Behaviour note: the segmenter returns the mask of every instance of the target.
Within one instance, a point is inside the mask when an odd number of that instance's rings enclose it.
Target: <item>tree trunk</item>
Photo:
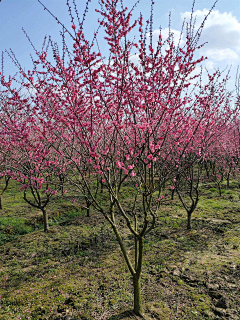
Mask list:
[[[187,229],[190,230],[191,230],[191,212],[188,212],[188,218]]]
[[[86,196],[86,205],[87,215],[85,216],[90,217],[90,207],[91,203]]]
[[[221,186],[219,182],[218,186],[219,196],[222,196]]]
[[[143,316],[143,311],[141,295],[141,286],[140,279],[141,281],[140,275],[135,274],[133,277],[134,295],[134,313],[139,316]]]
[[[48,215],[46,211],[46,210],[42,208],[41,211],[42,209],[43,216],[44,228],[44,232],[48,232],[49,230],[49,228]]]
[[[3,209],[2,204],[2,195],[0,195],[0,210]]]
[[[230,188],[230,173],[228,173],[227,176],[227,188]]]

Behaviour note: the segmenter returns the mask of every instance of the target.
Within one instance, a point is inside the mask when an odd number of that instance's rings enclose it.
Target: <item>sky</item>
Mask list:
[[[13,51],[21,65],[26,71],[32,68],[30,53],[34,55],[34,52],[22,29],[23,27],[36,49],[41,51],[43,40],[45,35],[51,35],[52,39],[58,43],[61,48],[61,41],[60,32],[62,28],[56,21],[41,5],[37,0],[1,0],[0,5],[0,52],[11,49]],[[239,0],[219,0],[208,19],[203,30],[199,44],[209,42],[200,50],[199,55],[203,55],[208,57],[203,66],[207,68],[210,73],[219,67],[220,71],[231,67],[230,78],[228,85],[229,90],[234,90],[235,86],[235,78],[240,56],[240,4]],[[192,0],[155,0],[153,20],[153,40],[157,38],[160,25],[164,36],[168,34],[169,20],[169,13],[171,10],[171,28],[177,40],[179,36],[184,18],[189,20],[192,8]],[[72,25],[66,4],[66,0],[41,0],[54,15],[70,30]],[[95,12],[95,8],[99,8],[98,0],[92,0],[84,24],[84,31],[87,39],[92,39],[92,36],[98,25],[97,21],[99,14]],[[209,0],[196,0],[194,10],[196,17],[196,26],[199,26],[214,2]],[[145,19],[149,19],[151,0],[141,0],[134,12],[134,18],[138,17],[141,11]],[[4,55],[4,75],[12,75],[16,72],[16,68],[5,52]],[[86,2],[85,0],[76,0],[77,7],[79,12],[80,20],[84,11]],[[137,0],[122,0],[125,6],[131,8]],[[101,50],[106,51],[108,47],[100,37],[99,42]],[[71,41],[69,42],[71,48]]]

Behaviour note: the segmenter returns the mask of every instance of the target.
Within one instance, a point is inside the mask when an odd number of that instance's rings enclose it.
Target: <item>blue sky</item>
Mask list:
[[[31,69],[32,64],[29,54],[33,52],[30,44],[21,29],[24,28],[37,50],[41,50],[43,40],[45,35],[51,35],[52,39],[56,41],[61,45],[61,39],[59,35],[61,28],[56,22],[43,8],[36,0],[1,0],[0,5],[0,51],[12,49],[22,66],[26,70]],[[239,0],[219,0],[215,8],[207,21],[200,43],[208,41],[209,43],[203,47],[200,53],[209,56],[206,65],[210,72],[219,67],[221,71],[226,67],[232,65],[232,69],[231,74],[232,78],[229,83],[229,88],[234,89],[235,76],[240,56],[240,7]],[[184,17],[189,18],[192,6],[192,0],[170,0],[166,1],[160,0],[155,0],[153,26],[157,35],[159,25],[167,33],[169,14],[171,10],[171,26],[177,37],[181,28],[182,22]],[[71,28],[71,23],[66,4],[66,0],[41,0],[59,19],[65,26]],[[100,16],[93,10],[99,7],[97,0],[92,0],[90,4],[89,9],[84,26],[84,30],[87,38],[92,39],[93,30],[97,28],[97,18]],[[197,15],[197,24],[200,23],[212,5],[214,1],[204,0],[196,0],[195,5],[195,11]],[[150,10],[150,0],[142,0],[135,10],[136,17],[141,11],[145,19],[149,18]],[[4,71],[5,75],[12,74],[17,70],[5,53]],[[85,7],[85,0],[76,0],[80,16],[81,18]],[[130,9],[136,0],[123,0],[125,5]],[[100,41],[100,45],[103,50],[106,49],[104,42]]]

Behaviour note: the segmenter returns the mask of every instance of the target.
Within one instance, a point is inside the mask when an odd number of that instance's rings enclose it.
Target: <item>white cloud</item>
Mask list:
[[[215,62],[214,62],[211,60],[207,60],[205,63],[205,65],[208,70],[212,70],[216,67]]]
[[[224,12],[222,13],[217,10],[213,10],[206,20],[199,43],[200,44],[207,42],[198,53],[212,60],[206,60],[204,64],[210,72],[213,69],[218,69],[223,70],[227,67],[234,66],[231,69],[229,76],[233,79],[235,79],[237,69],[236,66],[238,62],[240,50],[240,23],[232,12]],[[210,10],[204,9],[195,11],[193,17],[196,18],[195,33]],[[181,20],[185,19],[189,22],[191,16],[191,12],[181,13]],[[233,80],[229,80],[227,86],[230,90],[234,90],[234,85]]]
[[[201,37],[201,43],[208,42],[204,47],[205,50],[216,49],[230,49],[235,51],[240,52],[240,24],[237,19],[237,18],[233,16],[231,12],[227,13],[228,12],[221,13],[217,10],[213,10],[209,17],[207,19],[204,26]],[[200,26],[205,17],[208,13],[207,8],[202,10],[198,10],[194,13],[194,17],[196,17],[196,29]],[[192,12],[185,12],[180,14],[183,21],[184,17],[189,21]]]
[[[214,49],[206,50],[206,52],[205,53],[208,58],[218,61],[222,61],[224,60],[231,61],[235,60],[239,58],[237,53],[233,50],[229,48],[225,48],[227,49]]]
[[[240,50],[240,23],[232,12],[224,12],[222,13],[217,10],[213,10],[206,20],[202,31],[200,40],[198,44],[206,43],[201,49],[196,51],[196,54],[202,56],[209,58],[202,63],[203,69],[202,77],[203,83],[207,81],[207,75],[205,70],[205,66],[210,73],[217,69],[221,70],[225,70],[223,77],[227,72],[226,67],[232,66],[229,76],[233,79],[235,79],[236,71],[236,66],[238,62]],[[193,15],[193,21],[196,16],[195,33],[201,25],[204,19],[209,12],[209,9],[196,10]],[[180,30],[172,29],[171,32],[173,36],[174,45],[177,46],[179,42],[180,36],[181,36],[180,46],[184,46],[185,42],[185,30],[182,36]],[[153,47],[156,48],[160,31],[155,29],[152,34],[153,38]],[[189,22],[192,13],[187,11],[181,14],[181,21],[186,17],[186,22]],[[169,28],[165,28],[161,30],[163,41],[167,39],[169,35]],[[136,55],[131,57],[131,61],[137,64],[139,63],[138,55]],[[234,89],[233,80],[228,81],[229,89]],[[199,64],[192,74],[197,74],[200,70]],[[167,45],[162,46],[162,52],[167,49]],[[147,37],[147,44],[149,44],[149,39],[150,35],[148,32]]]
[[[170,32],[173,36],[174,45],[177,46],[180,39],[180,44],[181,45],[185,44],[184,43],[183,36],[181,37],[181,32],[179,30],[171,29]],[[153,47],[156,48],[157,44],[159,38],[160,30],[156,29],[157,30],[154,30],[152,34],[153,40]],[[166,28],[161,30],[162,40],[163,43],[169,36],[169,28]],[[148,32],[147,36],[149,37],[150,35]],[[181,38],[181,41],[180,38],[180,36]]]

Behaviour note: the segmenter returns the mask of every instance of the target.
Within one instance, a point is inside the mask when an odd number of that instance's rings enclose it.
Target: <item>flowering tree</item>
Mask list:
[[[0,181],[4,181],[2,189],[0,192],[0,209],[3,209],[2,198],[3,194],[4,194],[8,187],[11,176],[7,166],[6,165],[7,162],[9,161],[10,155],[9,145],[8,145],[6,140],[4,138],[2,141],[2,136],[1,134],[0,141],[1,145],[0,150]]]
[[[238,182],[240,187],[239,178],[240,180],[240,153],[239,155],[240,149],[240,127],[239,118],[236,118],[234,122],[229,126],[228,130],[225,135],[223,140],[222,143],[220,141],[221,151],[222,152],[221,163],[225,163],[224,169],[226,173],[227,185],[229,188],[229,183],[230,173]],[[239,102],[239,97],[238,99],[238,104]]]
[[[101,16],[99,24],[105,28],[105,39],[109,48],[109,59],[104,58],[95,43],[97,31],[92,42],[86,40],[83,31],[83,23],[88,6],[88,1],[83,20],[77,28],[68,2],[72,23],[72,31],[66,30],[73,40],[73,52],[69,52],[64,41],[64,55],[60,56],[58,47],[50,40],[41,53],[36,51],[37,55],[33,70],[26,73],[20,68],[23,77],[22,86],[28,89],[32,87],[34,91],[24,102],[15,94],[12,103],[18,111],[25,112],[31,125],[31,141],[35,138],[34,147],[27,151],[23,164],[20,179],[28,179],[27,184],[36,200],[39,194],[40,184],[46,183],[52,171],[57,175],[64,174],[65,179],[79,195],[84,197],[88,205],[103,215],[115,234],[123,255],[133,279],[134,297],[134,312],[139,315],[143,314],[141,291],[141,275],[143,260],[143,239],[154,228],[161,200],[161,189],[166,180],[175,178],[176,166],[189,154],[204,147],[213,135],[209,132],[227,121],[232,112],[228,102],[219,100],[215,94],[207,94],[195,80],[200,76],[193,73],[196,67],[205,58],[195,59],[194,55],[203,26],[194,34],[192,20],[187,27],[185,44],[181,47],[174,44],[173,33],[164,43],[160,31],[157,45],[154,50],[152,38],[152,23],[153,5],[152,1],[150,20],[146,22],[144,31],[142,16],[131,23],[132,10],[124,8],[121,0],[119,5],[117,0],[100,0],[101,10],[97,10]],[[133,247],[128,248],[124,240],[126,230],[133,239]],[[217,88],[216,75],[210,76],[207,88]],[[49,47],[52,47],[55,61],[54,65],[47,60]],[[131,40],[132,31],[138,27],[139,38]],[[189,92],[190,85],[201,88],[192,96]],[[131,53],[138,55],[139,65],[134,64],[131,59]],[[197,158],[193,158],[190,166],[182,166],[183,172],[193,166]],[[130,191],[133,201],[125,203]],[[45,189],[46,202],[50,193]],[[49,155],[51,149],[51,160],[45,160]],[[63,58],[68,52],[69,60]],[[104,193],[99,186],[100,182],[104,189]],[[26,174],[27,169],[30,175]]]
[[[5,191],[9,180],[11,178],[22,184],[20,188],[24,192],[23,199],[30,205],[41,210],[43,214],[44,229],[45,233],[49,230],[48,215],[46,211],[46,207],[52,197],[56,194],[58,190],[62,189],[62,182],[64,175],[60,169],[61,165],[58,158],[51,153],[51,147],[42,142],[43,138],[45,134],[42,130],[41,124],[37,120],[34,114],[34,109],[30,110],[30,104],[28,99],[22,98],[16,90],[11,90],[1,109],[1,133],[0,137],[2,146],[1,153],[2,171],[1,175],[6,177],[6,185],[3,191]],[[51,144],[51,139],[49,135],[45,137]],[[2,84],[7,85],[2,78]]]
[[[186,137],[188,144],[187,149],[180,150],[183,154],[179,162],[179,150],[175,150],[176,159],[173,157],[169,163],[171,172],[175,172],[175,176],[172,180],[172,199],[175,191],[187,213],[188,220],[187,225],[187,229],[191,229],[191,218],[192,214],[196,208],[199,200],[199,184],[204,164],[212,163],[217,164],[215,170],[212,171],[212,175],[218,183],[219,190],[221,191],[220,184],[222,182],[227,165],[225,161],[227,159],[224,152],[227,141],[226,137],[229,135],[229,129],[237,114],[238,107],[238,103],[231,107],[232,98],[231,93],[225,90],[226,77],[220,81],[221,74],[218,70],[212,76],[208,74],[209,78],[209,83],[200,88],[201,96],[196,94],[196,100],[202,99],[204,101],[202,110],[199,108],[193,112],[192,119],[191,136],[194,136],[194,139]],[[212,80],[214,80],[214,86],[212,86]],[[220,176],[220,180],[218,182],[218,176]],[[199,119],[202,119],[200,123]]]
[[[11,179],[11,176],[8,175],[4,173],[1,173],[0,175],[0,179],[4,179],[4,185],[0,193],[0,209],[3,209],[2,198],[3,195],[6,191],[8,187],[10,179]]]

